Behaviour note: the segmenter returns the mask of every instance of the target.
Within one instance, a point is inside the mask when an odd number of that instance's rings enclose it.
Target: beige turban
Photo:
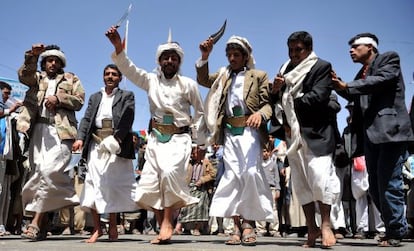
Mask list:
[[[255,61],[252,52],[252,48],[250,44],[246,38],[238,36],[233,36],[235,35],[231,36],[227,42],[227,44],[231,44],[232,43],[240,45],[246,52],[248,56],[248,60],[247,65],[250,69],[254,69],[255,67]]]
[[[173,50],[179,55],[180,59],[180,65],[182,64],[184,56],[184,52],[182,48],[180,47],[178,43],[174,42],[167,42],[167,43],[159,45],[156,54],[156,63],[159,64],[159,59],[161,55],[164,51]]]
[[[64,53],[61,51],[56,49],[52,49],[50,50],[46,50],[42,53],[40,54],[41,60],[42,61],[46,58],[50,56],[55,56],[59,58],[62,62],[62,67],[63,69],[66,65],[66,59]]]

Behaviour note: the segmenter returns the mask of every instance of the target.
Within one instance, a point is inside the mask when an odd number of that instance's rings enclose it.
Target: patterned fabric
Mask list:
[[[75,139],[77,134],[77,122],[75,112],[80,110],[84,104],[85,92],[80,79],[75,75],[71,73],[63,73],[57,75],[55,79],[57,87],[55,94],[59,100],[59,104],[53,117],[56,128],[60,139]],[[17,130],[23,133],[30,134],[31,129],[41,111],[49,81],[45,72],[37,72],[37,61],[38,57],[33,56],[30,52],[26,52],[24,63],[18,72],[20,82],[28,86],[29,90],[26,93],[23,109],[18,118],[17,125]]]
[[[208,191],[208,185],[202,185],[201,187],[197,187],[194,183],[189,184],[191,196],[198,198],[199,202],[196,204],[191,205],[182,209],[180,215],[180,221],[181,223],[205,221],[209,221],[209,213],[210,199]]]

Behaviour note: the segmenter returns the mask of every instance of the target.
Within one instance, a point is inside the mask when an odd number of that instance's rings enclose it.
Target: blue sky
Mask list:
[[[104,35],[105,31],[120,18],[131,2],[133,6],[129,18],[128,54],[135,64],[148,71],[152,71],[156,67],[155,54],[157,46],[167,41],[168,29],[172,30],[173,40],[178,41],[185,51],[181,73],[195,79],[194,63],[201,56],[197,45],[221,26],[227,18],[227,28],[223,37],[215,46],[210,58],[210,69],[215,70],[227,63],[224,50],[227,39],[232,35],[244,36],[250,41],[256,61],[256,68],[265,70],[272,80],[281,65],[288,59],[286,41],[288,36],[294,31],[305,30],[312,34],[314,41],[314,50],[318,56],[331,62],[336,71],[345,81],[353,79],[360,66],[352,62],[349,56],[347,41],[354,35],[361,32],[373,32],[379,37],[379,52],[391,50],[397,51],[400,55],[402,68],[406,84],[406,102],[408,106],[414,93],[414,82],[413,78],[414,66],[414,0],[346,0],[302,0],[290,1],[268,0],[211,0],[207,1],[189,0],[71,0],[64,1],[48,0],[27,1],[23,0],[2,0],[0,18],[2,25],[0,36],[0,77],[17,79],[17,70],[23,62],[25,52],[34,43],[57,44],[66,53],[67,63],[65,70],[76,73],[80,78],[86,90],[87,98],[103,86],[102,73],[104,66],[111,62],[112,46]],[[149,117],[146,93],[125,80],[120,87],[134,91],[136,99],[136,111],[134,130],[146,129]],[[339,114],[338,121],[340,129],[344,128],[347,112],[344,108]],[[200,87],[202,96],[206,96],[207,88]],[[83,115],[86,105],[77,115],[79,120]],[[125,25],[118,29],[124,35]],[[341,99],[343,107],[345,102]]]

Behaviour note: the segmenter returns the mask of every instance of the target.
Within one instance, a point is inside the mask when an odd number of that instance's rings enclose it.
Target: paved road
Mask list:
[[[6,236],[0,237],[0,251],[95,251],[102,251],[117,250],[121,251],[156,250],[180,251],[187,250],[195,250],[199,251],[210,250],[244,250],[251,249],[263,251],[302,250],[315,250],[313,249],[305,249],[299,246],[305,239],[289,237],[285,238],[281,237],[258,237],[257,247],[231,246],[223,244],[227,237],[209,236],[196,236],[187,235],[173,236],[172,244],[164,245],[152,245],[148,242],[155,236],[151,235],[136,235],[129,234],[125,235],[120,235],[119,241],[115,242],[110,242],[106,240],[108,236],[103,236],[97,243],[89,244],[83,242],[86,237],[78,235],[66,236],[61,236],[57,235],[48,237],[47,241],[34,242],[23,240],[18,236]],[[331,250],[362,250],[369,251],[377,248],[375,240],[371,239],[363,240],[345,239],[340,241]],[[414,240],[407,240],[402,243],[403,246],[392,250],[404,251],[414,250]],[[316,250],[319,249],[319,242]]]

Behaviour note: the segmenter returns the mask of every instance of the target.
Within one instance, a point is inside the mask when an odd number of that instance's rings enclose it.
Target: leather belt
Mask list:
[[[246,122],[249,116],[245,115],[247,116],[228,117],[225,117],[225,123],[227,123],[231,125],[233,127],[246,127]]]
[[[44,117],[38,117],[37,120],[38,123],[40,123],[52,125],[56,122],[55,121],[54,117],[48,117],[50,118]]]
[[[190,130],[189,126],[178,127],[173,124],[163,124],[159,123],[154,120],[152,120],[152,128],[157,129],[160,133],[165,134],[170,134],[168,135],[176,134],[189,133],[190,131]]]

